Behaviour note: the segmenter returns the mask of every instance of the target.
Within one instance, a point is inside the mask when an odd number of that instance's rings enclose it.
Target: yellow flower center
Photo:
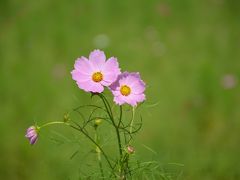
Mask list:
[[[95,82],[99,82],[103,80],[103,74],[100,72],[95,72],[92,76],[92,80]]]
[[[122,87],[121,85],[120,91],[123,96],[128,96],[131,92],[131,90],[129,86],[125,85],[123,85]]]

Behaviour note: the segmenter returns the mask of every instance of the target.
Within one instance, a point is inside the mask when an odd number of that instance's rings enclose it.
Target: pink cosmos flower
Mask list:
[[[114,102],[119,105],[121,105],[125,103],[130,104],[131,106],[135,106],[138,105],[136,104],[145,100],[145,93],[144,95],[145,88],[145,84],[141,79],[139,73],[131,73],[125,72],[120,75],[119,75],[117,80],[110,86],[110,90],[111,90],[114,96]]]
[[[38,138],[37,127],[33,126],[32,126],[28,128],[26,133],[25,137],[28,138],[29,141],[31,145],[35,144],[36,143]]]
[[[82,57],[77,59],[74,66],[74,70],[71,72],[73,80],[75,80],[79,88],[84,90],[88,92],[99,93],[103,92],[104,88],[104,86],[110,86],[117,78],[120,73],[121,73],[117,59],[114,57],[109,58],[106,62],[106,57],[103,51],[97,50],[95,50],[90,53],[88,60],[86,57]]]

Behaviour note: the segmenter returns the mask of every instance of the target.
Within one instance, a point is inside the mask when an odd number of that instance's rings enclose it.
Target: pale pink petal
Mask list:
[[[82,56],[83,57],[79,58],[75,61],[74,68],[83,74],[90,75],[94,70],[94,68],[88,59]]]
[[[128,76],[129,73],[127,72],[123,72],[125,73],[122,73],[118,76],[116,81],[109,86],[111,90],[116,90],[116,88],[121,86],[123,83],[121,82],[125,82],[125,77]]]
[[[129,84],[128,83],[127,79],[125,78],[119,80],[119,84],[120,86],[125,85]]]
[[[137,104],[138,103],[134,100],[128,97],[125,102],[126,103],[131,105],[132,106],[136,106]]]
[[[104,86],[103,86],[99,83],[92,82],[90,85],[89,91],[96,93],[102,93],[104,90]]]
[[[115,74],[113,73],[110,74],[109,72],[109,74],[105,75],[107,74],[103,74],[103,78],[104,77],[102,81],[101,82],[102,85],[106,86],[110,86],[116,79],[117,78]]]
[[[123,96],[122,95],[119,90],[115,90],[115,91],[112,90],[113,95],[116,96],[121,96],[119,95]],[[118,87],[118,89],[119,89],[119,88]]]
[[[88,92],[99,93],[103,92],[104,88],[100,83],[96,83],[92,81],[88,81],[84,82],[77,82],[77,83],[79,87],[80,88]]]
[[[136,95],[132,94],[128,96],[127,97],[125,101],[127,101],[125,102],[133,106],[134,106],[138,105],[136,104],[145,100],[145,95],[144,94]]]
[[[125,79],[125,83],[129,85],[136,85],[134,84],[139,83],[140,79],[138,78],[136,73],[132,73],[127,77]]]
[[[103,51],[97,50],[95,50],[91,52],[89,56],[89,59],[92,64],[96,70],[97,69],[100,70],[104,64],[106,59],[106,57]]]
[[[127,96],[123,96],[122,98],[124,101],[124,102],[133,106],[136,106],[137,105],[137,101],[133,98],[132,94],[131,94]]]
[[[117,60],[117,58],[113,57],[111,57],[111,59],[110,57],[102,67],[101,71],[105,73],[103,74],[107,74],[112,72],[112,71],[116,73],[117,75],[117,76],[121,73],[120,71],[119,64]]]
[[[131,98],[135,100],[137,101],[135,102],[139,102],[137,103],[145,101],[146,97],[145,94],[140,94],[138,95],[132,95],[132,97]]]
[[[91,80],[91,75],[88,75],[84,74],[77,70],[73,70],[71,73],[72,75],[72,79],[78,82],[84,82],[90,80]]]
[[[101,83],[105,86],[109,86],[114,82],[115,82],[118,76],[121,72],[120,71],[119,65],[117,59],[113,57],[111,57],[102,67],[101,72],[103,73],[103,77],[104,77],[102,82]]]
[[[114,96],[114,102],[119,105],[121,105],[125,103],[123,100],[120,96]]]
[[[144,84],[140,81],[137,82],[132,84],[131,87],[132,93],[136,95],[136,94],[140,94],[144,93],[145,89],[145,88]]]

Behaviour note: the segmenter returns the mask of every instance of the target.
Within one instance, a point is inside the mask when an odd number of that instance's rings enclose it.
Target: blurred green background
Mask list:
[[[122,70],[139,71],[147,84],[147,95],[146,108],[144,112],[144,126],[136,141],[137,151],[143,160],[153,159],[160,162],[164,166],[170,163],[182,163],[185,167],[175,167],[183,172],[179,179],[240,179],[240,88],[239,84],[240,70],[240,0],[203,0],[199,1],[189,0],[143,0],[139,1],[85,0],[80,1],[54,0],[50,1],[46,0],[37,1],[23,0],[0,0],[0,145],[0,179],[12,180],[77,179],[80,165],[86,163],[81,154],[78,158],[69,159],[77,148],[83,149],[87,147],[82,142],[79,147],[67,140],[63,143],[53,143],[56,137],[60,140],[76,138],[75,134],[63,128],[54,127],[43,131],[40,141],[32,148],[24,136],[26,128],[35,122],[42,124],[48,121],[62,119],[63,114],[80,104],[86,104],[91,103],[89,95],[78,89],[70,75],[75,59],[80,56],[88,56],[89,52],[97,48],[104,50],[107,56],[116,56],[119,60]],[[142,143],[150,147],[157,153],[153,153],[144,148]]]

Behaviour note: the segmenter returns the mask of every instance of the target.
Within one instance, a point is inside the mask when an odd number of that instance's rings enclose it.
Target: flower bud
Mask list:
[[[25,137],[28,138],[29,141],[31,145],[33,145],[37,142],[38,136],[38,129],[39,131],[38,127],[34,126],[32,126],[27,129]]]
[[[65,113],[63,117],[63,120],[66,124],[66,122],[70,121],[70,118],[68,113]]]
[[[96,128],[102,123],[102,119],[96,119],[94,123],[94,127]]]
[[[97,152],[95,153],[101,153],[101,149],[100,151],[99,147],[96,147],[95,151]]]
[[[129,145],[127,148],[127,152],[130,154],[133,154],[135,151],[134,147],[133,147]]]

